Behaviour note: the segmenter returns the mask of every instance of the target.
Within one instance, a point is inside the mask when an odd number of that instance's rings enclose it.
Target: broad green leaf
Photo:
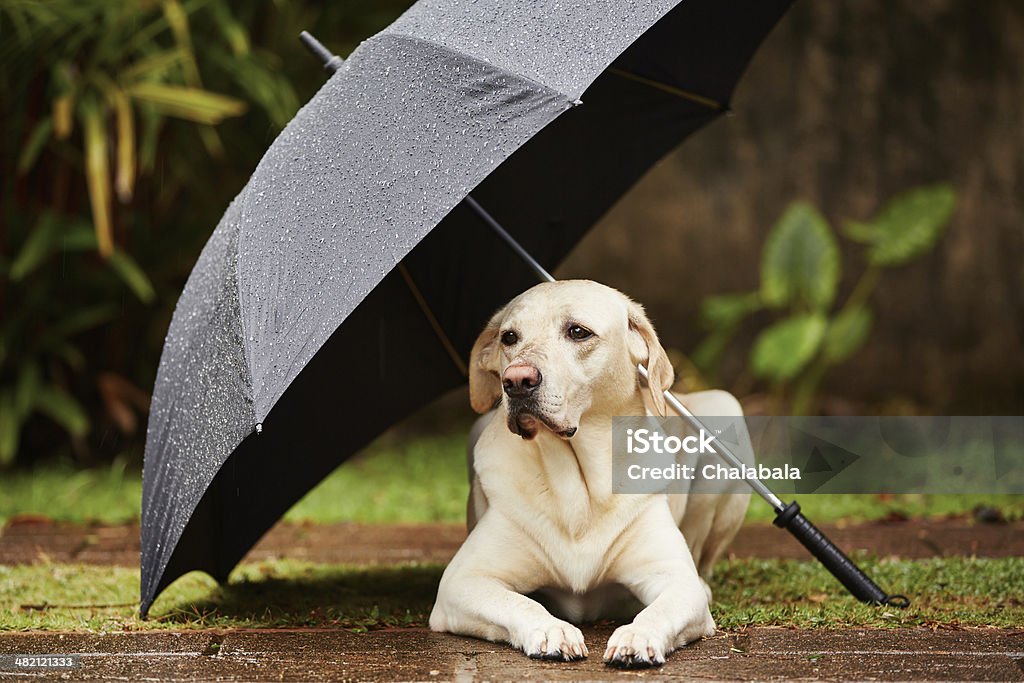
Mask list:
[[[299,107],[299,101],[290,82],[282,76],[279,69],[263,63],[267,61],[262,54],[254,54],[251,59],[241,60],[224,49],[210,49],[209,54],[210,59],[233,77],[236,82],[244,91],[248,99],[265,110],[276,126],[283,128],[294,116]]]
[[[105,95],[107,103],[114,113],[117,133],[116,140],[116,156],[117,162],[114,187],[119,200],[123,203],[130,201],[134,188],[136,168],[134,117],[130,101],[124,90],[110,78],[105,75],[97,79]]]
[[[19,157],[18,166],[18,174],[22,175],[28,172],[33,167],[38,156],[45,144],[49,139],[53,132],[53,121],[52,117],[44,117],[34,128],[25,144]]]
[[[30,21],[30,17],[35,13],[31,10],[39,11],[39,8],[30,6],[20,8],[12,3],[8,8],[8,17],[14,29],[14,36],[23,44],[32,42],[33,27]]]
[[[776,308],[788,305],[801,305],[817,310],[827,309],[833,302],[840,273],[839,251],[832,230],[822,215],[806,202],[794,202],[784,213],[769,235],[763,252],[761,270],[761,297],[766,304]]]
[[[114,100],[114,105],[118,132],[117,165],[115,187],[119,200],[125,203],[131,200],[134,188],[136,169],[136,155],[134,121],[133,113],[129,99],[122,91],[118,90]]]
[[[141,130],[138,154],[139,170],[144,173],[151,171],[155,165],[157,146],[161,125],[163,120],[154,106],[142,104],[138,109],[141,122]]]
[[[863,222],[848,220],[844,222],[843,234],[850,239],[859,243],[870,244],[874,242],[877,238],[878,229],[874,224]]]
[[[81,351],[68,342],[57,346],[55,354],[63,360],[73,369],[80,372],[85,368],[85,358]]]
[[[59,140],[67,139],[71,134],[73,126],[73,119],[74,101],[72,93],[67,93],[57,97],[53,100],[52,111],[52,118],[54,122],[54,131],[55,137]]]
[[[59,140],[67,139],[72,133],[73,125],[75,100],[74,77],[75,71],[69,62],[59,61],[53,68],[51,76],[57,95],[53,98],[52,109],[53,128],[55,137]]]
[[[706,297],[702,302],[700,316],[703,324],[710,329],[735,327],[748,315],[761,309],[763,305],[758,291],[739,294],[730,294]]]
[[[57,322],[49,327],[46,334],[46,338],[54,343],[93,328],[114,318],[117,312],[116,306],[109,304],[99,304],[91,307],[76,309],[74,313],[62,318]]]
[[[928,250],[935,244],[950,221],[955,207],[956,193],[949,184],[940,184],[912,190],[891,199],[869,223],[847,223],[844,232],[850,237],[870,244],[869,259],[872,264],[882,266],[902,265],[912,260]]]
[[[187,45],[191,43],[187,15],[180,3],[176,0],[165,0],[163,3],[163,9],[164,15],[179,43],[182,43]]]
[[[222,158],[224,154],[224,147],[216,130],[210,125],[198,126],[198,132],[204,145],[211,157],[216,158]]]
[[[0,393],[0,465],[6,465],[13,461],[18,449],[21,421],[18,417],[15,407],[15,400],[13,394],[9,391]]]
[[[202,89],[202,83],[195,54],[193,47],[187,14],[182,5],[176,0],[163,0],[163,12],[178,45],[184,55],[182,63],[185,80],[189,86],[198,89]]]
[[[41,379],[38,366],[33,363],[27,363],[20,369],[14,395],[13,408],[19,420],[25,418],[31,411],[35,403],[41,383]]]
[[[248,33],[239,21],[234,18],[227,3],[214,3],[208,7],[215,22],[223,34],[231,48],[232,53],[236,56],[246,56],[250,50],[250,45]]]
[[[712,374],[732,337],[731,330],[716,330],[707,336],[698,346],[690,356],[693,363],[702,372],[706,374]]]
[[[847,359],[861,347],[867,338],[871,328],[873,318],[870,310],[863,306],[839,313],[830,323],[827,330],[822,350],[824,358],[834,364],[839,363]]]
[[[792,379],[810,362],[820,347],[827,325],[825,317],[820,314],[813,313],[796,315],[780,321],[765,329],[756,340],[751,353],[751,368],[755,375],[777,381]]]
[[[109,257],[109,264],[140,300],[145,303],[151,303],[155,297],[155,291],[149,279],[135,261],[126,253],[122,251],[116,251]]]
[[[181,63],[185,53],[178,47],[154,53],[134,62],[119,74],[118,79],[122,84],[129,84],[143,80],[161,80],[167,70]]]
[[[95,233],[91,227],[75,218],[63,217],[51,212],[44,212],[35,228],[32,229],[11,266],[9,276],[12,281],[20,281],[32,272],[52,254],[57,251],[82,251],[96,249],[97,239]]]
[[[87,251],[96,249],[98,244],[95,232],[90,226],[83,223],[75,223],[62,229],[59,239],[59,243],[54,246],[63,251]]]
[[[134,99],[151,104],[165,114],[207,124],[215,124],[226,118],[242,114],[246,108],[246,103],[242,100],[213,93],[201,89],[145,82],[140,82],[129,87],[128,93]]]
[[[17,256],[11,266],[9,276],[12,281],[20,281],[34,270],[52,253],[59,241],[59,227],[52,213],[46,212],[41,216],[38,224],[30,231]]]
[[[246,104],[241,100],[213,94],[204,90],[191,37],[187,13],[178,0],[163,0],[164,14],[179,46],[183,52],[182,69],[185,80],[190,89],[208,98],[212,97],[221,99],[218,105],[213,99],[202,104],[197,95],[192,98],[189,106],[175,114],[175,108],[165,109],[168,114],[189,118],[188,112],[209,116],[219,105],[221,113],[218,118],[192,118],[197,122],[207,124],[198,128],[200,138],[208,152],[213,158],[221,158],[224,154],[224,147],[217,132],[212,126],[224,118],[240,114],[245,110]],[[224,109],[234,104],[234,109]]]
[[[99,106],[92,102],[83,102],[82,109],[87,180],[97,241],[100,254],[108,258],[113,251],[113,231],[111,215],[111,193],[107,135],[103,121],[103,113]]]
[[[122,48],[124,54],[137,54],[163,41],[159,35],[168,30],[169,26],[165,16],[161,11],[160,15],[147,13],[145,17],[153,17],[147,24],[134,26],[132,31],[126,36]]]
[[[83,408],[74,398],[59,387],[45,385],[40,387],[37,396],[36,407],[60,425],[72,436],[81,437],[89,433],[90,426],[89,419]]]

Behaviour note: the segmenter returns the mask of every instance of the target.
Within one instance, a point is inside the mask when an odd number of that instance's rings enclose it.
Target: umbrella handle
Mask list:
[[[775,526],[786,529],[840,581],[854,597],[866,603],[905,608],[911,603],[906,596],[886,593],[870,578],[809,520],[801,514],[799,504],[794,500],[779,511],[773,522]]]

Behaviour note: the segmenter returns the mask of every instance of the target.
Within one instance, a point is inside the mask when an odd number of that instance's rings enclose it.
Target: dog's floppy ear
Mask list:
[[[661,416],[667,416],[667,407],[663,392],[671,388],[675,378],[674,370],[665,350],[660,343],[653,326],[641,306],[631,300],[628,305],[628,315],[630,335],[629,346],[633,363],[643,364],[648,370],[648,383],[654,407]]]
[[[478,413],[482,414],[492,409],[502,393],[498,360],[497,345],[501,319],[504,312],[503,308],[493,316],[479,336],[473,346],[470,355],[468,372],[470,401],[472,408]]]

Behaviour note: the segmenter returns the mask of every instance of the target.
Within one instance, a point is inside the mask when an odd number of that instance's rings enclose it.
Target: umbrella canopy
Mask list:
[[[276,520],[331,470],[397,420],[465,380],[465,360],[475,337],[492,311],[534,281],[531,273],[462,201],[470,193],[548,268],[558,263],[594,222],[659,158],[694,131],[725,111],[734,86],[760,41],[783,14],[791,0],[594,0],[548,4],[519,0],[420,0],[387,29],[362,43],[278,137],[214,231],[190,276],[171,322],[154,389],[144,462],[141,607],[144,615],[164,586],[195,568],[222,580]]]

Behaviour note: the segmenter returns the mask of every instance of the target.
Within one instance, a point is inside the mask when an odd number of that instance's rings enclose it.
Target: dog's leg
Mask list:
[[[508,589],[494,578],[461,576],[450,582],[458,585],[457,591],[442,583],[435,606],[430,618],[430,629],[483,638],[492,641],[504,641],[521,650],[530,657],[569,661],[584,658],[589,654],[581,631],[571,624],[554,617],[539,602]]]
[[[668,510],[668,505],[645,512],[646,519],[638,520],[640,533],[630,534],[634,541],[617,556],[614,568],[614,580],[628,587],[646,607],[634,619],[632,623],[619,627],[609,639],[604,659],[608,664],[624,667],[660,666],[665,660],[665,656],[678,646],[714,634],[715,626],[709,610],[709,601],[686,544]]]
[[[538,589],[537,581],[542,581],[543,570],[532,562],[529,553],[509,553],[510,548],[521,549],[528,543],[528,539],[500,533],[503,524],[495,521],[497,514],[489,512],[469,536],[443,574],[429,623],[432,630],[449,632],[492,640],[508,642],[531,657],[569,661],[584,658],[589,654],[581,631],[570,623],[556,618],[539,603],[523,594]]]

